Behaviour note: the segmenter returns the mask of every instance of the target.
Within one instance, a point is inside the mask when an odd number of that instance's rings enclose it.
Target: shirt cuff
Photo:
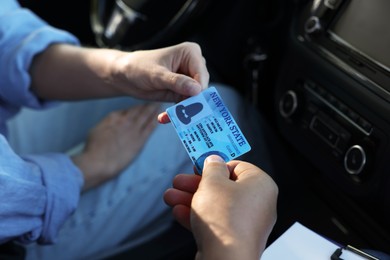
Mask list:
[[[64,223],[73,213],[76,210],[80,196],[81,191],[84,181],[81,171],[77,168],[68,156],[61,154],[47,154],[43,155],[25,156],[24,159],[40,166],[42,177],[42,181],[47,193],[42,228],[42,232],[38,240],[38,243],[45,244],[55,243],[59,231]],[[22,237],[21,239],[23,243],[30,242],[31,237],[25,237],[25,242]]]

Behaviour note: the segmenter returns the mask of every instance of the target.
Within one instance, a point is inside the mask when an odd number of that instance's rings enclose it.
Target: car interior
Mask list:
[[[299,222],[319,234],[343,245],[352,245],[357,248],[375,250],[390,254],[390,47],[390,19],[388,15],[390,1],[386,0],[239,0],[176,0],[162,1],[148,0],[34,1],[20,0],[21,4],[31,9],[52,25],[73,32],[85,46],[116,48],[129,51],[162,47],[185,41],[194,41],[200,45],[210,71],[211,81],[220,82],[234,87],[250,103],[256,108],[264,122],[263,126],[273,168],[272,175],[279,187],[278,219],[267,243],[272,243],[295,222]],[[195,259],[196,245],[190,232],[175,224],[171,229],[155,239],[134,249],[123,251],[106,259]]]

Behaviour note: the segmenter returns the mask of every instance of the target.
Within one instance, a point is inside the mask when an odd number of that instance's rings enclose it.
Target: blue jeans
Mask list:
[[[193,173],[193,166],[172,125],[158,125],[135,160],[116,178],[94,189],[82,194],[77,209],[64,225],[59,234],[58,242],[54,245],[44,246],[33,244],[26,246],[27,254],[27,259],[99,259],[136,246],[153,238],[168,229],[173,221],[169,207],[164,203],[162,198],[165,190],[170,187],[174,176],[179,173]],[[37,111],[25,110],[10,122],[10,143],[18,153],[66,152],[80,146],[86,138],[88,131],[111,111],[128,107],[142,102],[131,98],[116,98],[112,99],[64,103],[55,108],[44,111]],[[243,115],[245,105],[243,100],[232,89],[216,86],[226,104],[250,142],[250,136],[256,137],[256,143],[260,144],[256,155],[265,165],[269,161],[258,122]],[[172,104],[165,104],[162,111]]]

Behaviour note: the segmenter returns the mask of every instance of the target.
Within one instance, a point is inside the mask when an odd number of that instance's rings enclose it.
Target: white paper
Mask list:
[[[299,223],[296,222],[284,233],[265,250],[260,260],[279,260],[283,259],[294,260],[329,260],[331,255],[334,253],[338,246]]]

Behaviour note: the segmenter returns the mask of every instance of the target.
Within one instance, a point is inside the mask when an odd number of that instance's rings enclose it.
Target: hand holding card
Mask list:
[[[197,170],[200,174],[202,172],[204,160],[211,154],[216,154],[220,156],[227,162],[240,156],[251,150],[251,148],[245,137],[226,106],[225,105],[215,87],[210,87],[199,94],[189,98],[167,109],[168,116],[175,128],[178,135]]]

